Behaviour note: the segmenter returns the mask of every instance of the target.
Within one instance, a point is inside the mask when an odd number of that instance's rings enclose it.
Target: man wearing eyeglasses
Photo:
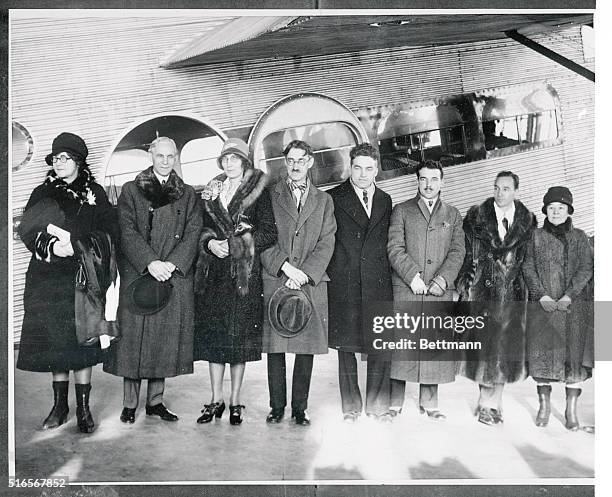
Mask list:
[[[297,425],[309,425],[311,420],[306,412],[312,371],[314,354],[324,354],[328,352],[327,277],[326,270],[333,252],[336,227],[332,198],[320,190],[309,180],[308,173],[314,164],[313,151],[307,143],[296,139],[285,147],[284,153],[287,176],[272,187],[271,198],[278,231],[277,243],[262,253],[264,296],[267,309],[274,293],[282,286],[294,291],[302,291],[312,305],[312,312],[304,327],[292,336],[281,335],[275,324],[270,322],[269,315],[265,313],[263,336],[263,351],[268,354],[268,378],[271,411],[266,419],[267,423],[279,423],[283,418],[287,402],[285,353],[296,353],[292,384],[292,417]]]
[[[451,301],[455,279],[462,265],[465,253],[465,246],[462,217],[457,209],[443,201],[440,196],[443,185],[443,170],[440,162],[428,160],[417,167],[418,192],[415,197],[395,206],[391,216],[387,248],[389,260],[392,268],[393,299],[396,306],[406,306],[413,314],[436,317],[445,306],[439,302]],[[391,368],[391,411],[399,413],[403,405],[406,381],[419,384],[419,412],[433,420],[442,420],[446,417],[438,408],[438,384],[453,382],[455,378],[455,363],[452,356],[446,360],[435,360],[440,355],[424,350],[417,350],[415,354],[403,359],[395,360],[402,355],[394,353]],[[428,330],[421,327],[418,331],[418,337],[428,340],[438,337],[434,330]],[[403,338],[413,338],[413,334]]]

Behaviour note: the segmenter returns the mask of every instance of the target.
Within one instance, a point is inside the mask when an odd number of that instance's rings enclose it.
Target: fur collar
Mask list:
[[[153,166],[151,166],[137,175],[135,179],[135,183],[138,188],[143,194],[147,200],[151,202],[153,208],[158,208],[171,203],[181,198],[185,191],[185,185],[183,181],[174,170],[172,170],[165,185],[162,187],[153,170]]]
[[[515,200],[515,211],[514,220],[507,235],[503,241],[499,237],[493,197],[490,197],[480,205],[470,208],[465,218],[463,225],[464,230],[467,235],[479,239],[483,242],[490,245],[493,249],[500,250],[510,250],[529,241],[531,238],[533,231],[537,226],[537,221],[535,215],[528,210],[520,201]]]
[[[240,185],[236,191],[226,210],[217,196],[203,200],[204,207],[215,223],[223,232],[226,236],[234,230],[240,222],[243,214],[250,206],[252,206],[268,184],[269,176],[257,169],[247,169],[244,174],[243,178]],[[214,182],[223,182],[227,177],[223,172],[208,183],[210,185]]]
[[[76,200],[82,205],[86,203],[92,205],[96,205],[96,197],[92,190],[92,186],[95,180],[89,168],[85,166],[80,168],[78,175],[72,183],[68,184],[63,179],[58,178],[53,168],[48,172],[44,183],[47,188],[51,188],[54,193],[52,197],[58,199],[62,199]]]

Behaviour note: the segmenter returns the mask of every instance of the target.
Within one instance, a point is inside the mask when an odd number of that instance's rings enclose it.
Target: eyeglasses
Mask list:
[[[287,165],[292,166],[296,164],[300,166],[304,166],[308,161],[310,157],[309,156],[305,156],[296,160],[291,158],[287,158],[286,161]]]
[[[234,154],[227,154],[229,155],[224,155],[221,159],[221,164],[224,165],[228,164],[230,162],[234,163],[242,161],[241,157]]]
[[[53,163],[55,164],[59,162],[62,164],[64,164],[69,160],[73,160],[70,156],[64,155],[60,155],[62,156],[53,157]]]

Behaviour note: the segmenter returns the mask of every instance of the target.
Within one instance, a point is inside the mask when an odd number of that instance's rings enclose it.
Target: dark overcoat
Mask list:
[[[349,180],[328,191],[334,201],[334,211],[337,227],[334,252],[328,268],[328,274],[331,280],[328,285],[329,297],[329,346],[336,349],[351,352],[367,352],[364,341],[362,310],[364,305],[377,302],[392,301],[393,297],[391,282],[391,275],[386,246],[392,205],[391,197],[380,189],[376,187],[372,200],[372,208],[370,219]]]
[[[122,339],[112,343],[108,359],[104,365],[104,370],[112,374],[134,379],[145,378],[165,378],[193,372],[193,336],[194,316],[193,269],[202,223],[202,219],[195,191],[173,171],[165,185],[161,186],[151,166],[137,176],[135,180],[126,183],[123,187],[118,203],[122,256],[119,261],[121,282],[118,316]],[[157,313],[145,316],[132,313],[128,307],[125,290],[134,279],[147,272],[148,264],[156,260],[172,262],[176,267],[170,280],[173,290],[169,303]]]
[[[218,196],[207,195],[202,201],[203,223],[204,229],[200,237],[198,262],[196,272],[196,309],[194,351],[194,360],[205,360],[216,363],[239,363],[261,359],[263,316],[263,304],[260,253],[277,241],[277,231],[269,193],[266,187],[268,178],[261,170],[247,169],[241,184],[225,209]],[[211,239],[228,240],[230,256],[220,259],[209,251],[208,244]],[[251,228],[239,232],[240,223],[247,223]],[[221,174],[212,181],[223,182],[226,178],[226,174]]]
[[[284,180],[280,180],[271,190],[271,200],[278,231],[278,241],[261,254],[263,268],[264,302],[266,309],[264,316],[263,351],[269,353],[324,354],[328,352],[328,307],[327,286],[329,279],[326,270],[333,253],[336,228],[333,201],[328,194],[319,190],[311,183],[304,205],[299,212],[288,186]],[[269,301],[276,289],[285,284],[288,278],[281,271],[281,267],[285,261],[302,270],[312,281],[301,288],[309,297],[313,306],[312,315],[305,328],[296,336],[289,338],[281,336],[273,330],[269,320],[267,309]]]
[[[466,351],[458,369],[461,374],[481,384],[488,385],[518,381],[526,377],[525,346],[527,300],[527,288],[522,275],[522,267],[527,249],[537,223],[536,217],[519,201],[515,200],[515,212],[513,222],[503,240],[500,239],[493,197],[481,204],[470,208],[464,220],[463,226],[465,234],[466,254],[464,262],[455,283],[462,302],[470,302],[465,307],[472,316],[486,316],[486,328],[475,333],[467,332],[466,341],[479,341],[483,349]]]
[[[46,372],[58,372],[81,369],[101,362],[102,354],[99,346],[79,346],[76,339],[75,318],[75,276],[79,266],[78,254],[68,257],[58,257],[51,255],[49,262],[37,259],[34,254],[34,240],[24,240],[28,249],[33,252],[26,275],[24,295],[24,316],[17,367],[24,370]],[[39,186],[33,191],[25,208],[26,211],[45,197],[56,200],[65,217],[65,223],[61,228],[70,232],[71,242],[98,229],[117,237],[116,213],[109,202],[103,187],[96,183],[91,183],[90,188],[93,195],[92,204],[75,197],[65,190],[57,187],[60,180],[54,179]],[[80,192],[85,186],[85,177],[90,175],[82,171],[69,187]]]
[[[523,271],[529,290],[529,309],[527,335],[527,358],[529,375],[538,379],[563,381],[569,383],[580,382],[590,377],[594,362],[592,345],[593,323],[593,304],[588,289],[588,284],[593,275],[593,253],[586,234],[580,229],[572,228],[566,233],[567,243],[567,252],[562,241],[546,229],[541,228],[536,230],[527,250]],[[544,311],[538,302],[545,295],[557,300],[567,294],[572,300],[568,312],[554,311],[549,313]]]
[[[395,206],[391,216],[387,249],[392,272],[393,300],[399,304],[406,302],[421,302],[421,311],[428,315],[428,302],[438,303],[453,300],[454,282],[465,256],[464,236],[461,216],[458,210],[439,199],[435,205],[431,215],[424,202],[417,193],[417,196]],[[455,377],[455,361],[449,360],[438,361],[427,358],[420,350],[416,350],[415,360],[392,360],[390,378],[427,384],[436,384],[452,382]],[[436,275],[442,276],[447,284],[445,294],[440,297],[428,295],[415,295],[410,288],[410,284],[418,272],[427,286]],[[429,338],[427,331],[423,330],[409,338]],[[392,358],[400,357],[394,352]]]

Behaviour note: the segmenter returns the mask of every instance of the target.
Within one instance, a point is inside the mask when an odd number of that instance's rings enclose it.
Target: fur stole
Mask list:
[[[52,192],[50,197],[60,201],[65,200],[73,200],[78,202],[82,205],[86,203],[92,205],[96,205],[96,197],[92,190],[95,179],[87,166],[80,168],[77,177],[73,182],[69,184],[57,176],[53,168],[47,173],[44,185]]]
[[[246,296],[249,291],[248,285],[255,254],[255,246],[253,234],[254,227],[246,213],[249,208],[253,206],[268,184],[269,177],[260,170],[254,169],[246,169],[242,181],[226,209],[221,202],[218,196],[203,195],[203,201],[204,209],[212,221],[204,228],[199,240],[199,254],[196,266],[196,293],[201,294],[205,293],[209,265],[215,257],[208,249],[208,244],[211,239],[228,240],[230,260],[231,264],[230,275],[235,282],[237,291],[240,296]],[[212,179],[208,186],[215,182],[222,182],[227,178],[224,173]]]
[[[143,194],[147,200],[151,202],[151,206],[155,209],[171,203],[181,198],[185,191],[185,185],[183,181],[173,169],[170,173],[168,179],[163,187],[157,178],[153,170],[153,166],[151,166],[137,175],[135,179],[135,183],[138,188]]]

